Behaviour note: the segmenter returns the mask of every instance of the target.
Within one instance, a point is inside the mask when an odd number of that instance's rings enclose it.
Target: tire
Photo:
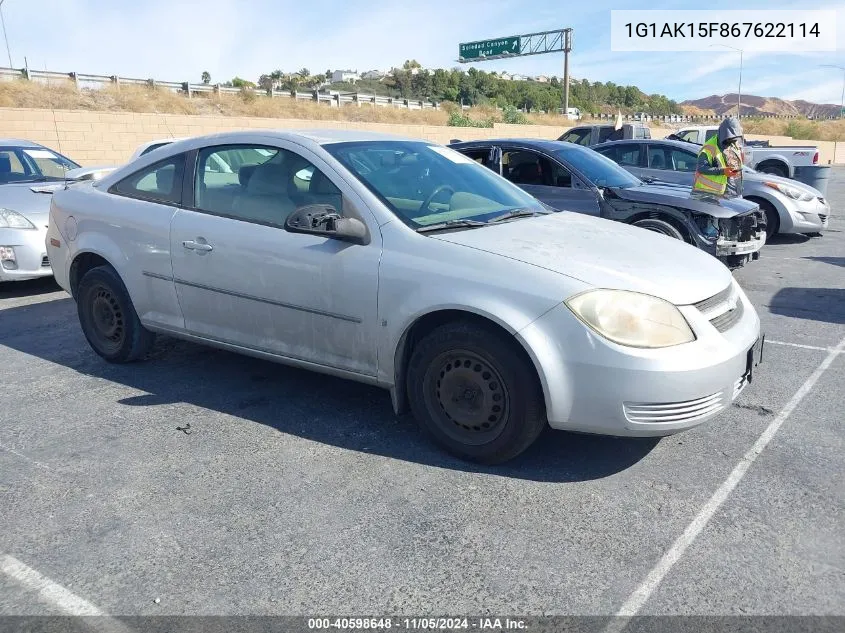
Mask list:
[[[659,233],[678,240],[685,241],[681,232],[673,225],[663,220],[655,219],[644,219],[633,223],[633,225],[644,229]]]
[[[419,424],[433,440],[454,455],[470,461],[488,464],[502,463],[520,454],[534,442],[547,424],[543,395],[532,364],[524,352],[512,338],[493,329],[468,322],[453,322],[435,329],[416,344],[410,358],[407,387],[411,411]]]
[[[155,335],[142,326],[125,286],[116,271],[111,266],[101,266],[92,269],[83,276],[77,288],[77,312],[83,332],[93,350],[105,360],[114,363],[126,363],[140,359],[148,352],[154,343]]]
[[[779,230],[780,220],[779,214],[775,208],[769,202],[762,200],[753,200],[758,203],[765,216],[766,222],[766,233],[767,241],[772,237],[777,234]]]
[[[776,164],[765,164],[757,168],[757,171],[777,176],[786,178],[788,175],[787,171],[782,167]]]

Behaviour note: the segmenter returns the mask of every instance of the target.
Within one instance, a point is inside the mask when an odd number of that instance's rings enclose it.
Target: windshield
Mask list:
[[[567,164],[583,175],[593,184],[598,187],[615,187],[624,188],[637,186],[643,183],[640,180],[608,158],[594,151],[575,151],[568,148],[555,150],[555,154]]]
[[[422,142],[406,141],[367,141],[329,144],[323,146],[387,205],[391,211],[411,227],[418,228],[459,220],[472,220],[485,222],[510,211],[521,209],[545,214],[546,209],[534,198],[489,169],[451,149]]]
[[[81,167],[72,161],[44,147],[0,146],[0,184],[19,182],[48,181],[55,181],[64,180],[65,171]]]

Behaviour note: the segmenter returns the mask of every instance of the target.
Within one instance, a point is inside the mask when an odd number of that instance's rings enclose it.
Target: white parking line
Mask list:
[[[686,550],[695,540],[738,484],[783,424],[830,366],[836,357],[845,350],[845,338],[825,356],[822,362],[798,390],[764,431],[755,443],[744,455],[725,481],[720,486],[683,532],[619,609],[616,616],[604,629],[604,633],[618,633],[626,627],[632,617],[638,614],[641,609]]]
[[[833,352],[837,354],[842,352],[844,350],[836,350],[836,348],[830,347],[825,347],[793,343],[774,340],[766,339],[765,344],[771,344],[780,345],[812,350],[822,351]]]
[[[37,591],[41,599],[57,607],[69,615],[80,616],[101,616],[106,615],[99,608],[74,594],[62,586],[58,584],[11,556],[5,554],[0,560],[0,571],[21,585],[30,590]]]

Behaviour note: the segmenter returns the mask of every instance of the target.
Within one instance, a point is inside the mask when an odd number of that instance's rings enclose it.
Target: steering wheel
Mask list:
[[[446,185],[440,185],[433,190],[426,198],[421,205],[419,209],[421,216],[423,211],[430,211],[429,206],[435,197],[442,192],[446,190],[450,191],[454,196],[455,192],[452,186]]]

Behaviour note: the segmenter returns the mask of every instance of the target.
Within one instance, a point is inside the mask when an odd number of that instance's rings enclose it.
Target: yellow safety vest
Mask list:
[[[727,188],[728,177],[724,173],[719,175],[712,175],[704,174],[696,170],[693,186],[693,191],[703,193],[720,196],[724,195]],[[723,153],[718,146],[717,138],[714,134],[700,149],[699,158],[702,153],[708,157],[708,164],[725,168],[727,165],[725,157]]]

